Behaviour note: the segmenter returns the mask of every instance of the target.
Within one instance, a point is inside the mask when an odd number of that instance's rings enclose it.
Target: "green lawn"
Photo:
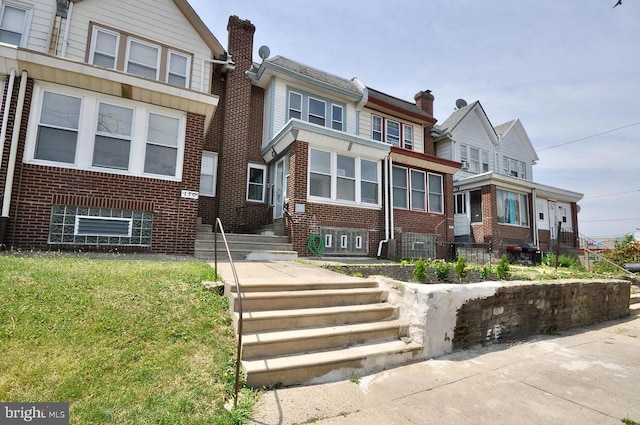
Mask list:
[[[71,424],[115,423],[120,424],[219,424],[236,423],[249,412],[254,398],[251,392],[242,392],[240,407],[231,413],[224,409],[225,400],[233,393],[235,340],[225,298],[201,287],[202,280],[214,280],[215,274],[209,266],[201,262],[137,261],[82,258],[60,255],[43,254],[29,257],[0,254],[0,401],[52,401],[71,402]]]

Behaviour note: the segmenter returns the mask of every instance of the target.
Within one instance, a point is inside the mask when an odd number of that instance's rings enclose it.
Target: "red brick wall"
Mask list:
[[[152,246],[148,248],[139,247],[131,248],[118,247],[119,250],[132,250],[159,253],[193,254],[198,201],[181,198],[181,190],[197,190],[200,178],[200,162],[203,143],[204,116],[192,114],[187,115],[182,182],[177,182],[148,178],[117,175],[91,171],[70,169],[22,163],[33,85],[33,81],[29,80],[21,129],[9,221],[5,239],[6,244],[17,247],[46,249],[50,248],[63,249],[74,248],[67,245],[47,245],[52,205],[65,201],[80,206],[98,206],[106,208],[122,208],[129,205],[131,209],[148,208],[154,211]],[[2,170],[6,170],[6,164],[4,160]],[[15,111],[9,122],[13,122]]]
[[[309,236],[318,232],[319,227],[338,227],[364,229],[368,229],[368,247],[367,252],[369,256],[375,256],[380,238],[380,210],[314,203],[307,202],[308,143],[296,140],[292,145],[290,151],[290,170],[289,191],[290,197],[289,208],[290,218],[285,220],[285,227],[290,235],[293,247],[300,255],[306,255],[306,247]],[[305,205],[305,213],[294,213],[295,203]]]

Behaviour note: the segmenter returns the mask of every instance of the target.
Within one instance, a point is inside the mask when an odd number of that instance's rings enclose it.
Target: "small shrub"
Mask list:
[[[444,260],[435,260],[432,264],[433,267],[436,273],[436,276],[441,280],[446,280],[448,277],[451,269],[451,265]]]
[[[496,269],[496,274],[499,279],[503,280],[510,276],[510,269],[509,262],[508,262],[506,254],[503,254],[500,260]]]
[[[459,256],[457,261],[454,267],[454,270],[459,279],[460,283],[466,277],[467,273],[467,264],[463,256]]]
[[[555,253],[551,252],[548,252],[543,256],[542,261],[543,264],[550,267],[555,267],[555,257],[556,259]]]
[[[362,278],[365,276],[360,272],[355,272],[351,275],[354,277]]]
[[[426,263],[423,259],[419,259],[416,263],[413,271],[413,275],[415,279],[419,282],[425,282],[427,278],[427,268]]]
[[[488,280],[493,273],[493,268],[491,264],[490,263],[486,263],[479,271],[479,273],[480,277],[484,280]]]
[[[581,268],[581,266],[575,258],[571,257],[562,254],[558,256],[558,267],[562,267],[572,269]],[[542,262],[545,265],[551,267],[555,267],[556,260],[556,256],[554,252],[549,252],[543,257]]]

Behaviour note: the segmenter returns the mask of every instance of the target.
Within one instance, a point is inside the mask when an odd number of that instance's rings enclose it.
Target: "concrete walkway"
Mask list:
[[[437,359],[407,365],[351,381],[278,389],[263,392],[254,414],[253,425],[300,424],[340,425],[401,424],[510,424],[622,424],[621,419],[628,418],[640,423],[640,315],[562,332],[558,335],[534,337],[511,345],[500,344],[460,351]],[[308,281],[323,281],[349,278],[304,262],[235,263],[240,283],[274,278],[283,282]],[[220,262],[218,266],[222,278],[232,280],[233,276],[228,263]]]

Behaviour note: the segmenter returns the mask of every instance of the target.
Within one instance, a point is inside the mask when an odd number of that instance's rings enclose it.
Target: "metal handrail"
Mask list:
[[[243,323],[242,293],[240,284],[234,263],[230,251],[222,223],[220,218],[216,218],[216,222],[214,228],[214,264],[217,275],[218,271],[218,249],[217,242],[218,228],[222,235],[226,250],[230,263],[236,287],[238,302],[238,312],[239,316],[237,329],[238,335],[236,365],[235,377],[234,400],[234,408],[237,407],[239,387],[240,366],[242,345]]]
[[[598,260],[603,261],[628,274],[635,276],[635,274],[613,262],[609,260],[602,255],[588,248],[588,242],[589,238],[582,234],[579,234],[579,244],[580,248],[584,250],[585,253],[587,253],[587,257],[586,261],[588,261],[589,256],[592,255],[598,259]]]

